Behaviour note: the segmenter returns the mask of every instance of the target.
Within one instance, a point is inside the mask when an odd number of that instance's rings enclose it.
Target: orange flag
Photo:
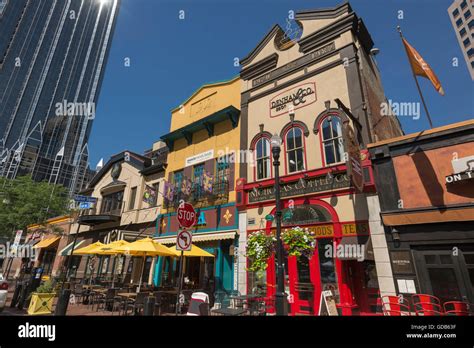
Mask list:
[[[421,76],[429,79],[433,85],[436,90],[442,95],[444,95],[444,91],[439,80],[429,65],[413,47],[403,38],[403,42],[412,68],[415,75]]]

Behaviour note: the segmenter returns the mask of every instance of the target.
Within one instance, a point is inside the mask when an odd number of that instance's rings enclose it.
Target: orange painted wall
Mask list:
[[[446,205],[474,202],[474,183],[470,180],[463,183],[450,184],[446,185],[445,180],[446,176],[453,174],[452,162],[456,153],[458,158],[474,155],[474,143],[466,143],[427,151],[420,151],[409,155],[405,155],[394,157],[393,161],[397,178],[400,196],[403,201],[403,209],[413,208]]]

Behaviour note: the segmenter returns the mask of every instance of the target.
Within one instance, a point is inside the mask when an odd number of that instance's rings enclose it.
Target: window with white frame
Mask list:
[[[265,179],[270,177],[271,162],[270,155],[270,142],[267,137],[263,137],[257,141],[255,148],[256,153],[257,175],[257,180]]]
[[[287,159],[288,171],[290,173],[301,171],[305,169],[304,158],[304,146],[303,133],[300,127],[292,127],[286,134],[285,140],[286,144]]]
[[[344,157],[344,150],[342,132],[342,125],[341,121],[339,117],[330,115],[323,121],[321,126],[322,130],[322,136],[323,148],[326,166],[337,163],[342,162]]]

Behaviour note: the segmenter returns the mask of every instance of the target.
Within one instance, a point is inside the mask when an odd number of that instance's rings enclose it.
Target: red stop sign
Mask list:
[[[177,212],[177,218],[179,223],[181,227],[186,228],[191,228],[197,221],[197,216],[196,212],[191,204],[187,203],[184,203],[179,205]]]

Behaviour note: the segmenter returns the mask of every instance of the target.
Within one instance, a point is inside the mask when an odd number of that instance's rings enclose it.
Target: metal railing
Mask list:
[[[172,200],[164,199],[164,207],[168,210],[173,211],[177,209],[181,200],[191,203],[194,205],[203,207],[203,206],[227,203],[229,198],[229,182],[223,181],[218,183],[214,183],[212,188],[212,192],[206,191],[202,186],[194,183],[189,195],[186,194],[180,190],[176,190]]]

